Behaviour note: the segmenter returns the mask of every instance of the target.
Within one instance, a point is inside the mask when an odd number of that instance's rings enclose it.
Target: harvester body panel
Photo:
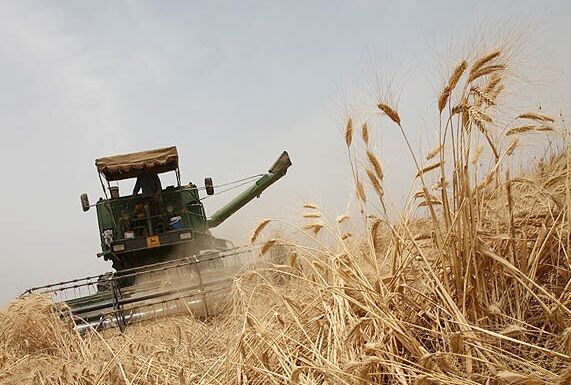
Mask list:
[[[180,249],[186,244],[186,253],[191,255],[202,249],[207,249],[226,246],[211,235],[208,229],[206,216],[195,185],[190,184],[185,186],[170,187],[153,196],[140,195],[106,199],[101,199],[96,205],[99,227],[100,239],[103,257],[113,261],[115,270],[117,270],[159,262],[168,257],[166,249]],[[176,252],[172,258],[180,256]]]

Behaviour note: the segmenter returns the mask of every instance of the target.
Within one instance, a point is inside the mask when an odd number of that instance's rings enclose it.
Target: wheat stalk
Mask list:
[[[400,117],[396,111],[391,107],[387,104],[383,103],[379,103],[377,106],[380,110],[386,114],[393,122],[400,126],[401,125],[401,121]]]
[[[351,146],[353,134],[353,123],[352,118],[349,118],[346,124],[345,135],[345,141],[348,148]]]
[[[468,79],[468,82],[471,83],[481,77],[492,74],[496,73],[496,72],[505,70],[508,67],[504,64],[499,64],[495,65],[489,65],[491,66],[481,68],[473,73],[471,73]]]
[[[367,201],[366,196],[362,182],[359,179],[356,183],[356,190],[357,196],[364,204]]]
[[[519,126],[511,128],[506,131],[506,136],[510,136],[527,132],[535,130],[537,126],[533,125],[526,125],[522,126]]]
[[[322,223],[317,222],[315,223],[308,224],[303,227],[304,230],[307,230],[313,232],[314,235],[317,235],[321,230],[324,226],[324,224]]]
[[[257,239],[259,235],[263,230],[270,222],[272,220],[268,219],[263,219],[256,227],[252,233],[250,237],[250,243],[253,244]]]
[[[380,181],[373,170],[367,169],[366,172],[371,184],[377,193],[379,197],[383,197],[384,196],[384,192],[381,185]]]
[[[441,178],[439,181],[438,181],[432,186],[433,190],[438,190],[446,188],[449,186],[449,183]]]
[[[418,207],[425,207],[431,205],[442,205],[442,201],[437,198],[433,196],[430,196],[429,199],[427,199],[423,201],[418,204]]]
[[[491,105],[495,105],[495,101],[493,97],[485,91],[476,86],[474,86],[470,88],[470,92],[475,95],[477,96],[484,102],[488,105],[493,106]]]
[[[349,216],[345,214],[343,214],[341,215],[336,218],[336,223],[340,224],[349,219]]]
[[[571,364],[570,364],[567,369],[563,371],[560,375],[558,379],[557,385],[567,385],[571,383]]]
[[[378,237],[379,239],[379,231],[380,227],[383,222],[379,218],[372,223],[370,232],[374,250],[378,250],[379,246]]]
[[[369,162],[373,169],[378,179],[381,181],[384,179],[384,173],[383,173],[381,165],[377,157],[369,150],[366,152]]]
[[[443,148],[443,144],[440,144],[429,152],[426,157],[426,160],[429,161],[435,157],[436,155],[440,154],[440,153]]]
[[[368,145],[369,141],[369,132],[367,122],[366,122],[364,123],[363,123],[361,132],[362,134],[362,138],[364,142],[364,143]]]
[[[541,132],[550,132],[554,131],[554,128],[552,126],[548,125],[541,125],[537,127],[536,131]]]
[[[263,255],[267,253],[278,241],[277,239],[270,239],[264,243],[261,249],[260,254]]]
[[[440,95],[438,100],[438,104],[439,112],[442,112],[445,107],[450,96],[452,92],[455,88],[459,80],[467,67],[467,62],[463,59],[457,66],[453,72],[447,84],[444,88]]]
[[[418,170],[416,176],[417,178],[424,174],[429,172],[442,166],[443,164],[443,162],[442,161],[438,161],[422,168],[423,169]]]
[[[490,78],[486,86],[484,91],[489,94],[490,93],[494,91],[499,86],[502,79],[502,76],[498,73],[494,73]]]
[[[553,123],[554,119],[551,117],[547,115],[542,114],[533,112],[529,112],[518,115],[517,118],[522,119],[526,119],[544,122],[548,122]]]
[[[514,150],[516,149],[519,143],[519,140],[516,138],[511,142],[509,146],[506,150],[506,154],[509,156],[513,155]]]
[[[481,58],[474,62],[470,71],[470,76],[481,69],[485,65],[499,57],[502,51],[498,49],[491,52],[481,57]]]
[[[456,115],[462,113],[468,112],[469,107],[470,108],[464,100],[461,103],[453,107],[451,113],[452,111],[452,115]]]
[[[439,97],[438,102],[438,106],[439,112],[443,111],[447,103],[449,98],[452,91],[452,89],[448,83],[444,88]]]

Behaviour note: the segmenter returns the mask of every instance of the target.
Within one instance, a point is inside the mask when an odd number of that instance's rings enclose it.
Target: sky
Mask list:
[[[394,87],[393,101],[410,123],[410,136],[419,152],[428,134],[422,130],[449,68],[468,41],[484,31],[516,26],[531,56],[521,63],[543,63],[531,86],[550,90],[544,93],[556,109],[567,114],[571,108],[571,49],[567,40],[571,33],[571,4],[567,1],[443,1],[182,1],[0,1],[0,159],[4,176],[0,193],[0,308],[29,287],[109,271],[110,265],[95,256],[100,250],[95,211],[82,212],[78,196],[85,191],[93,203],[102,193],[94,162],[99,157],[172,145],[178,147],[183,182],[199,183],[209,175],[218,184],[265,172],[282,151],[287,149],[294,164],[285,177],[212,233],[242,243],[258,221],[266,217],[296,217],[304,201],[314,201],[333,217],[344,212],[353,200],[353,190],[342,132],[351,102],[376,104],[377,76]],[[414,170],[399,133],[387,126],[373,133],[386,171],[387,196],[397,203],[406,195]],[[236,190],[205,201],[206,211],[211,213],[235,195]],[[127,193],[132,186],[121,184],[122,193]]]

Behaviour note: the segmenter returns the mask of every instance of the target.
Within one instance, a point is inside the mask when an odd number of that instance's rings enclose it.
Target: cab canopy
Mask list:
[[[121,155],[118,155],[96,159],[96,165],[98,172],[104,175],[107,181],[115,181],[137,177],[144,174],[152,173],[156,174],[178,170],[178,155],[176,146],[144,151]]]

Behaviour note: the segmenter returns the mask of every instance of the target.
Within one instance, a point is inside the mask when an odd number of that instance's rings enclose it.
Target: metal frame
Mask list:
[[[98,172],[98,174],[100,181],[102,189],[106,199],[110,199],[108,195],[107,194],[107,190],[109,190],[111,186],[109,181],[106,178],[104,174]],[[180,169],[178,166],[171,172],[175,172],[177,187],[181,187],[182,186]],[[107,189],[103,181],[104,179],[107,184]],[[127,180],[132,179],[136,179],[134,178],[128,178]],[[169,172],[165,172],[164,174],[165,174]]]
[[[122,332],[130,324],[155,317],[191,311],[204,317],[208,317],[216,313],[216,307],[210,307],[209,302],[226,297],[235,276],[244,270],[253,259],[255,251],[252,247],[239,247],[222,251],[213,251],[200,255],[195,255],[170,261],[128,269],[120,272],[87,277],[29,289],[22,295],[39,294],[50,296],[55,305],[62,313],[62,317],[71,317],[78,332],[93,329],[99,330],[109,327],[118,327]],[[240,256],[246,258],[245,263],[236,263],[232,266],[224,266],[224,261],[230,257],[234,258]],[[182,274],[176,285],[167,285],[165,278],[171,274]],[[127,278],[142,279],[133,286],[122,287],[121,281]],[[195,280],[187,281],[193,275]],[[107,287],[103,291],[100,287]]]

